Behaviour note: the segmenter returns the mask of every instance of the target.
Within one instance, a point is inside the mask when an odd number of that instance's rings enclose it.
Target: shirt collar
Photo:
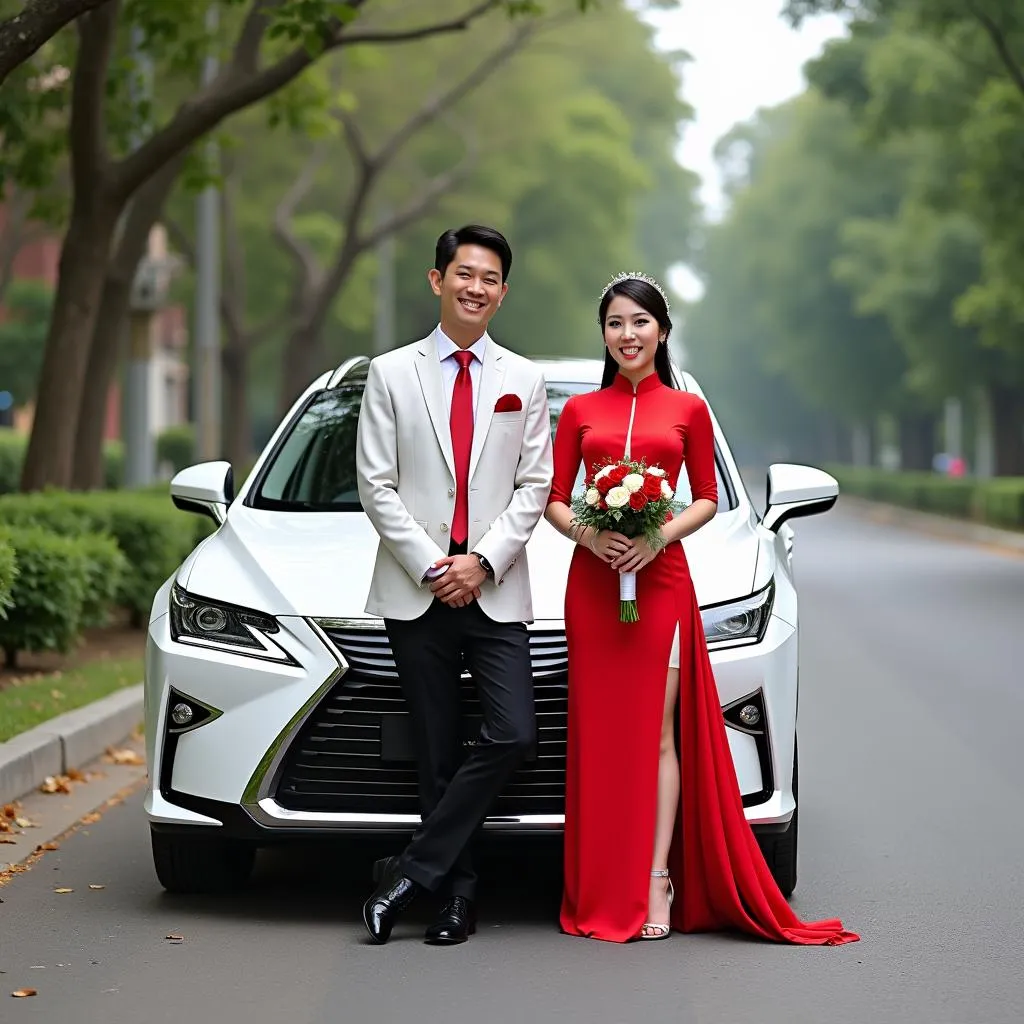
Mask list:
[[[439,325],[435,330],[435,336],[439,358],[442,362],[461,349],[445,333]],[[468,351],[472,353],[479,362],[483,364],[487,345],[490,336],[485,332],[474,344],[469,347]]]

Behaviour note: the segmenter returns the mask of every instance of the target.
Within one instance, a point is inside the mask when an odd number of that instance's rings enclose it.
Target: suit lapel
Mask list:
[[[483,365],[480,376],[480,385],[468,477],[472,480],[488,432],[493,418],[495,404],[500,394],[505,371],[504,362],[501,351],[491,338],[486,347]]]
[[[447,414],[447,405],[444,393],[442,374],[434,336],[432,335],[419,343],[416,364],[416,369],[430,419],[445,460],[453,477],[456,475],[450,426]]]

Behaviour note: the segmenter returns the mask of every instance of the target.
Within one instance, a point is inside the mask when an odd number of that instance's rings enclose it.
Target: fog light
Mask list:
[[[758,724],[761,719],[761,714],[758,708],[752,704],[748,704],[741,708],[738,714],[739,719],[744,725],[752,727]]]
[[[177,726],[184,726],[190,723],[195,715],[193,709],[188,703],[176,703],[172,709],[171,714],[171,720]]]

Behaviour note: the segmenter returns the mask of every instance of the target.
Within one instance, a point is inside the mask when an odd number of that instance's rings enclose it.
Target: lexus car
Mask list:
[[[236,485],[231,464],[221,461],[190,466],[173,477],[170,496],[178,508],[213,518],[216,526],[155,595],[148,630],[144,707],[150,776],[145,802],[157,878],[169,892],[215,891],[246,882],[258,848],[287,839],[351,833],[408,834],[419,822],[416,771],[407,712],[383,623],[363,611],[378,539],[360,505],[356,482],[354,437],[369,360],[360,356],[317,378],[285,416],[243,483]],[[793,517],[822,512],[835,502],[839,487],[830,475],[811,467],[777,463],[768,469],[766,508],[755,510],[713,411],[719,498],[717,517],[685,543],[746,814],[779,886],[788,897],[796,883],[798,811],[798,603],[793,574]],[[572,546],[542,519],[528,545],[535,619],[529,626],[538,727],[536,747],[503,791],[483,827],[487,833],[556,834],[563,828],[568,684],[563,600]],[[553,430],[568,397],[598,388],[603,365],[597,360],[538,360],[546,377]],[[473,743],[481,714],[469,673],[463,677],[465,743]],[[680,387],[702,394],[691,374],[678,373]],[[685,472],[676,497],[689,500]]]

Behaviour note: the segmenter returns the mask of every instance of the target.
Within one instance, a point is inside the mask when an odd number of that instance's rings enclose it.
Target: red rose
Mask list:
[[[607,503],[603,500],[601,500],[598,505],[599,509],[603,510],[607,510],[609,508],[608,507]]]
[[[661,484],[662,478],[654,476],[646,476],[644,482],[642,492],[648,499],[653,501],[661,498]]]
[[[615,467],[607,474],[607,478],[613,482],[613,485],[619,485],[630,472],[629,467],[620,465]]]
[[[629,507],[635,511],[640,511],[645,507],[648,502],[648,497],[644,494],[643,489],[630,494],[629,501]]]
[[[611,479],[611,474],[606,474],[603,476],[598,478],[595,483],[595,486],[602,495],[608,494],[608,491],[615,485]]]

